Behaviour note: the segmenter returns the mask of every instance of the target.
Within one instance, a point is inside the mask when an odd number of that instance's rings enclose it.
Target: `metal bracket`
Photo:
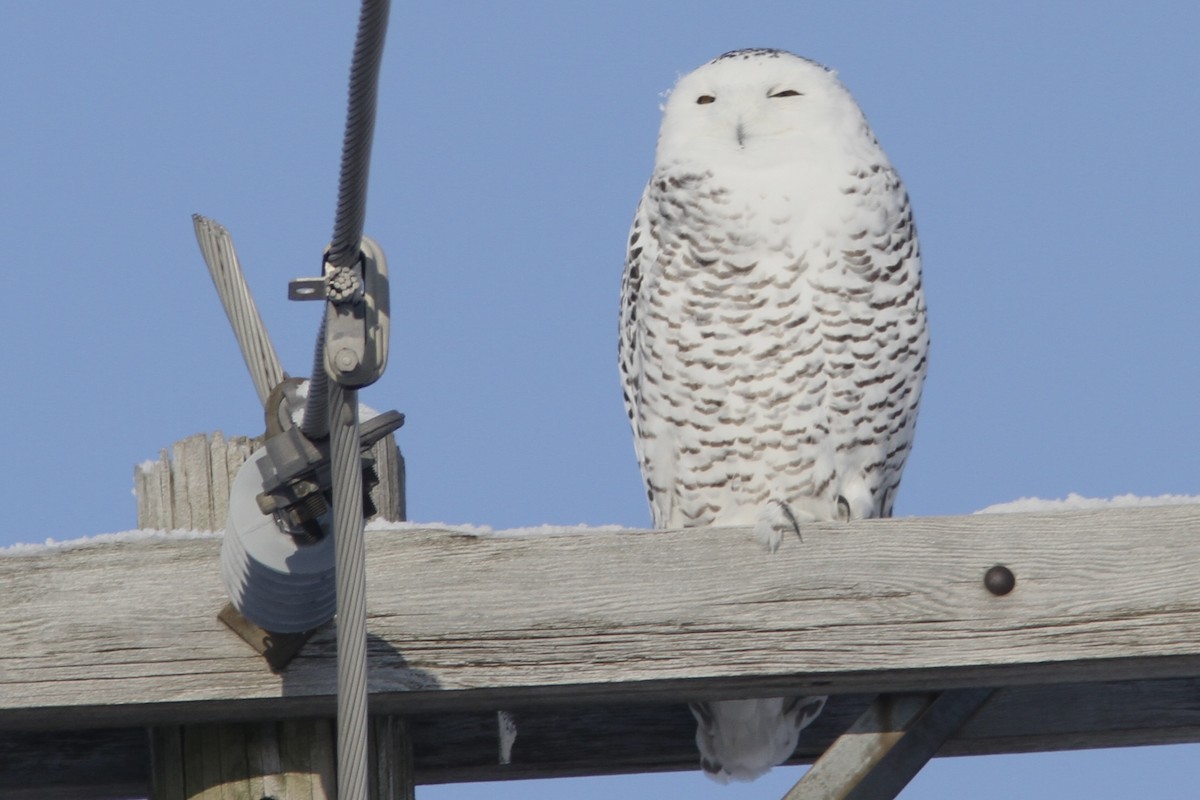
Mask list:
[[[304,540],[313,541],[323,538],[325,526],[321,522],[328,509],[328,495],[333,485],[328,441],[314,442],[305,437],[298,427],[290,426],[271,435],[265,441],[266,457],[257,462],[262,480],[262,491],[255,497],[261,513],[274,515],[281,529]],[[361,446],[364,451],[403,425],[404,415],[395,411],[387,411],[361,424]],[[378,480],[372,461],[364,466],[364,493]],[[282,415],[268,407],[268,429]],[[371,516],[374,509],[364,506],[365,516]]]
[[[390,294],[386,261],[382,249],[373,239],[363,236],[359,260],[352,266],[334,266],[328,262],[328,248],[322,278],[299,278],[289,283],[289,300],[326,300],[324,363],[330,377],[345,388],[359,389],[374,383],[382,375],[387,363],[390,320]]]
[[[288,299],[294,301],[301,301],[324,300],[326,296],[325,278],[321,277],[312,277],[310,278],[297,278],[289,282],[288,289]]]

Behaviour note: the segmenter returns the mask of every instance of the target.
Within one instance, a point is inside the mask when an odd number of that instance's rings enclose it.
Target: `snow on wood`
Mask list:
[[[1082,496],[1076,493],[1069,493],[1066,498],[1050,499],[1028,497],[989,506],[975,513],[1057,512],[1070,510],[1142,507],[1169,505],[1183,505],[1200,503],[1200,496],[1167,494],[1155,496],[1142,496],[1127,494],[1109,498],[1093,498]]]

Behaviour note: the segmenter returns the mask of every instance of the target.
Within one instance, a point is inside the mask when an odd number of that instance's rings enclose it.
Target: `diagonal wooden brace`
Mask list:
[[[782,800],[893,800],[940,748],[991,696],[993,689],[956,689],[933,694],[881,694],[849,729],[832,744]]]

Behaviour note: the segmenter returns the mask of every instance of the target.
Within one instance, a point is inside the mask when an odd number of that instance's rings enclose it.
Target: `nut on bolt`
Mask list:
[[[349,372],[354,370],[361,364],[357,354],[351,348],[341,348],[335,355],[335,363],[338,369],[344,372]]]
[[[987,570],[984,577],[984,585],[990,593],[996,596],[1005,596],[1015,588],[1016,579],[1014,573],[1007,567],[1003,565],[996,565]]]

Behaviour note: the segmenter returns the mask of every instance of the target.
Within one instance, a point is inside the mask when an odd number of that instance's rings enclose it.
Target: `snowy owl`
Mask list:
[[[664,106],[654,170],[642,197],[631,229],[622,290],[619,357],[626,406],[656,528],[752,525],[756,538],[771,551],[809,522],[890,516],[904,463],[911,447],[926,365],[928,338],[917,239],[907,193],[852,96],[826,67],[784,51],[751,48],[724,54],[677,81]],[[694,703],[702,769],[719,781],[753,779],[792,756],[800,733],[823,709],[824,696]]]

